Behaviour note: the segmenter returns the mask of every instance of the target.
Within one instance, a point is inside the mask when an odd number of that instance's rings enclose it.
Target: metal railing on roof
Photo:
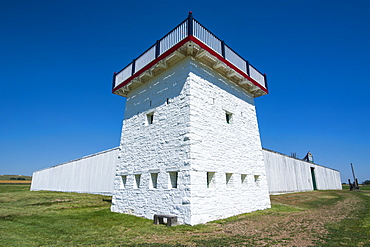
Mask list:
[[[261,73],[246,60],[244,59],[234,51],[221,40],[201,24],[193,18],[192,13],[189,14],[188,18],[181,23],[166,35],[159,40],[131,63],[118,72],[114,74],[113,83],[113,90],[122,83],[128,79],[159,56],[161,55],[180,42],[187,37],[194,36],[214,51],[258,83],[262,87],[267,90],[267,86],[266,75]]]

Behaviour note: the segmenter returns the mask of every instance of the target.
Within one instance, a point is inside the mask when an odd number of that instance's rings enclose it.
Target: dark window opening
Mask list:
[[[246,183],[246,179],[247,175],[245,174],[241,174],[241,182],[242,184]]]
[[[178,172],[169,172],[170,180],[170,184],[171,188],[177,188],[178,184]]]
[[[155,188],[153,189],[157,188],[158,174],[159,173],[151,173],[151,176],[152,188]]]
[[[231,123],[232,117],[232,113],[226,112],[226,121],[229,125]]]
[[[139,175],[135,175],[135,182],[134,186],[136,186],[133,188],[140,188],[141,175],[137,174]]]
[[[149,124],[153,124],[154,117],[154,113],[150,113],[148,114],[147,115],[147,123]]]
[[[213,188],[215,185],[215,172],[207,172],[207,188]]]
[[[123,175],[121,176],[122,180],[122,184],[123,186],[121,187],[126,188],[126,186],[127,176],[125,175]]]
[[[229,187],[232,183],[232,175],[234,174],[230,173],[226,173],[226,183]]]

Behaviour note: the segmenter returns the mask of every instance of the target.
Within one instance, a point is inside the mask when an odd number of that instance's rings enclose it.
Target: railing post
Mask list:
[[[156,46],[155,57],[157,58],[160,54],[160,40],[157,40],[156,42]]]
[[[189,11],[188,20],[188,36],[193,36],[193,18],[192,11]]]
[[[247,60],[246,63],[247,75],[250,76],[250,72],[249,63]]]
[[[225,53],[225,42],[223,41],[221,41],[221,51],[223,58],[225,58],[226,60]]]
[[[118,73],[114,72],[113,77],[112,90],[115,88],[115,79],[117,74]]]
[[[133,59],[132,63],[132,67],[131,76],[134,75],[135,71],[135,65],[136,59]]]
[[[266,74],[262,75],[264,76],[265,87],[268,91],[267,77]]]

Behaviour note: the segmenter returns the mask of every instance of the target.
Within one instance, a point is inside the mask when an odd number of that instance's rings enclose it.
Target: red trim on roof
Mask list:
[[[141,69],[135,73],[130,77],[124,81],[122,83],[112,90],[112,92],[114,92],[120,88],[126,85],[133,79],[138,76],[145,71],[150,68],[158,62],[166,57],[172,53],[183,45],[187,42],[190,41],[189,36],[188,36],[175,45],[165,52],[152,61]]]
[[[188,36],[172,47],[162,54],[145,66],[128,78],[119,85],[112,90],[113,93],[117,90],[126,85],[132,80],[139,75],[153,66],[158,62],[166,57],[172,53],[183,45],[189,41],[192,41],[197,44],[202,48],[207,51],[212,55],[214,56],[230,67],[257,86],[267,93],[268,93],[268,90],[261,85],[256,81],[249,76],[244,72],[228,61],[219,54],[212,49],[201,41],[195,37],[191,35],[192,36]]]
[[[224,63],[233,69],[247,79],[267,93],[268,93],[268,90],[261,85],[256,81],[234,65],[212,49],[194,36],[189,36],[190,40],[197,44],[201,47],[206,50],[211,54],[216,57]]]

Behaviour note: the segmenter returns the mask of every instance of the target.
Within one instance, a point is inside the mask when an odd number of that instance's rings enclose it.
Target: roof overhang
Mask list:
[[[172,47],[125,80],[115,87],[113,88],[112,93],[125,97],[134,89],[145,83],[177,63],[186,57],[191,56],[196,59],[204,65],[213,70],[228,80],[240,86],[244,90],[252,94],[254,98],[267,94],[268,90],[261,85],[256,81],[241,70],[194,36],[190,35],[185,38]]]

